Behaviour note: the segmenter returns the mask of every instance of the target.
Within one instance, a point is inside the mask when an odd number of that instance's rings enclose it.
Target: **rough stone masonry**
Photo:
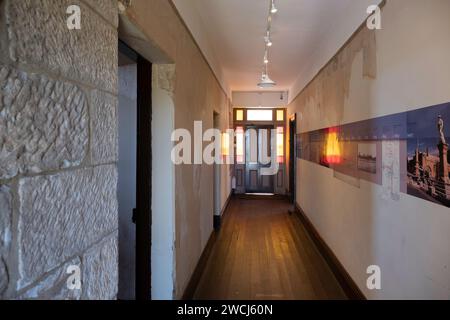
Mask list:
[[[118,141],[117,106],[117,73],[118,23],[117,0],[0,0],[0,299],[115,299],[117,293],[118,269],[117,231],[118,227],[117,181]],[[68,30],[66,8],[74,4],[80,6],[82,17],[81,30]],[[67,287],[68,266],[77,266],[81,271],[81,289],[72,290]]]

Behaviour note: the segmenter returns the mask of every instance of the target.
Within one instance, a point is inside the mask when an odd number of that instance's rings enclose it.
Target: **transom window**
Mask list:
[[[247,121],[272,121],[273,119],[273,111],[270,109],[266,110],[247,110]]]

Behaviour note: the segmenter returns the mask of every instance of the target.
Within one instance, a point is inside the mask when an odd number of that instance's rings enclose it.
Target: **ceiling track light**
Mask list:
[[[276,82],[270,79],[268,74],[269,54],[269,49],[273,44],[271,38],[272,19],[272,15],[278,12],[278,10],[275,5],[275,0],[270,0],[270,8],[267,21],[267,25],[266,34],[264,38],[265,42],[265,50],[263,62],[264,64],[261,80],[258,84],[258,87],[262,89],[265,88],[271,88],[276,86]]]

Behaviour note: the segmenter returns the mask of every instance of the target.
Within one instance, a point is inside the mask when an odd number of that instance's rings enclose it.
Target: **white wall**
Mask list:
[[[174,105],[171,96],[167,91],[153,87],[152,94],[152,167],[152,277],[152,299],[159,300],[170,300],[174,298],[174,273],[175,267],[174,250],[175,228],[175,194],[174,165],[171,160],[171,152],[173,145],[171,141],[171,135],[174,129]]]
[[[280,91],[281,92],[272,92],[263,91],[259,92],[233,92],[232,96],[232,100],[233,106],[240,107],[268,107],[272,108],[285,106],[288,102],[288,93]]]
[[[359,0],[352,3],[350,8],[344,12],[344,15],[339,15],[331,22],[333,27],[333,33],[327,33],[327,37],[321,37],[320,41],[315,50],[314,59],[303,68],[299,74],[299,76],[289,90],[289,104],[301,92],[320,70],[326,62],[332,58],[336,52],[351,36],[357,27],[368,17],[367,8],[371,5],[378,5],[384,0]]]
[[[398,200],[386,196],[386,187],[362,181],[359,188],[335,178],[332,170],[303,160],[298,160],[297,181],[297,201],[327,243],[366,296],[370,299],[450,299],[450,212],[448,208],[401,193]],[[450,101],[450,0],[397,0],[388,1],[382,12],[383,30],[376,32],[377,75],[375,79],[362,78],[363,53],[356,55],[351,70],[350,91],[344,106],[343,119],[326,118],[328,114],[335,114],[334,106],[321,106],[315,101],[308,101],[319,110],[325,108],[324,116],[319,117],[310,113],[304,113],[306,106],[294,101],[289,107],[289,115],[296,111],[299,116],[298,132],[306,132],[321,128],[420,108]],[[373,264],[381,266],[382,290],[369,291],[366,287],[366,268]]]

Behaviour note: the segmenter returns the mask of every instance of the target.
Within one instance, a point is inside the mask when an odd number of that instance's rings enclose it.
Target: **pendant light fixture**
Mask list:
[[[258,84],[258,88],[271,88],[276,86],[276,82],[270,79],[268,74],[269,56],[269,50],[273,45],[271,38],[272,16],[278,12],[278,10],[275,5],[275,0],[270,0],[270,8],[268,17],[267,21],[267,25],[266,34],[264,38],[265,44],[265,49],[263,63],[263,70],[260,82]]]
[[[263,88],[270,88],[275,86],[277,84],[273,80],[272,81],[268,75],[268,73],[267,64],[265,64],[264,70],[262,74],[261,81],[262,82],[258,83],[258,87]]]
[[[271,0],[271,13],[274,14],[278,12],[278,10],[275,5],[275,0]]]

